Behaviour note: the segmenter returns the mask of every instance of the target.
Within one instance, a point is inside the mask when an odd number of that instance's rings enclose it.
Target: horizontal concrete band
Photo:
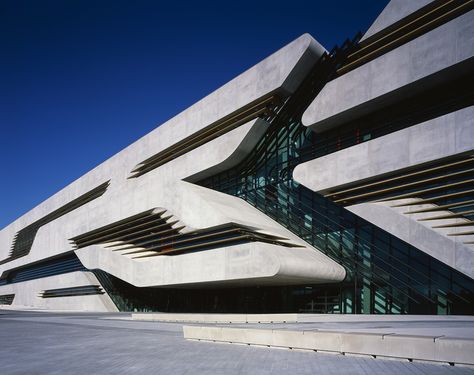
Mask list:
[[[422,360],[474,365],[474,340],[470,339],[426,336],[374,333],[356,333],[321,331],[301,331],[258,329],[249,329],[218,327],[183,326],[184,339],[248,344],[334,352],[399,358],[413,360]]]
[[[297,323],[297,314],[200,314],[188,313],[190,314],[182,313],[132,313],[132,320],[162,321],[163,322],[187,322],[210,323],[279,323],[283,322],[288,323]]]

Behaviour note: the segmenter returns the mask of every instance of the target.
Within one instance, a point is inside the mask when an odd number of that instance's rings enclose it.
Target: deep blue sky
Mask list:
[[[154,128],[303,33],[307,31],[328,49],[361,31],[365,31],[385,5],[387,0],[288,1],[283,2],[267,1],[192,2],[68,0],[55,1],[35,0],[0,0],[0,157],[2,168],[0,175],[0,228],[4,226]]]

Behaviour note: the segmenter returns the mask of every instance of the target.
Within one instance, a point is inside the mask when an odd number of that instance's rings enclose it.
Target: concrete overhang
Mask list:
[[[395,103],[403,98],[408,98],[421,91],[428,92],[433,87],[473,71],[474,65],[474,11],[470,11],[367,63],[329,82],[325,86],[303,114],[302,121],[305,126],[310,127],[316,132],[323,132],[341,125],[376,110]]]

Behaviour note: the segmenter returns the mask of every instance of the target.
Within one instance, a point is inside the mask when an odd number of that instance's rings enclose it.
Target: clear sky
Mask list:
[[[2,167],[0,175],[0,229],[131,143],[303,33],[308,32],[328,49],[367,29],[388,0],[274,1],[245,0],[212,2],[201,1],[43,0],[0,0],[0,160]]]

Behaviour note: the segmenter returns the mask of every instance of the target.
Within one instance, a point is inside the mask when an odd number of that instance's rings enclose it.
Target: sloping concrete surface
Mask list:
[[[272,375],[284,374],[375,375],[410,374],[414,375],[473,374],[472,368],[415,362],[399,361],[347,356],[303,351],[278,350],[267,348],[243,345],[223,345],[183,340],[182,324],[129,321],[130,314],[70,313],[23,312],[0,310],[0,359],[2,375],[23,374],[55,375],[72,374],[213,374],[235,375],[239,374]]]
[[[362,218],[374,224],[429,255],[472,278],[474,277],[474,246],[462,242],[472,240],[472,236],[449,236],[446,234],[465,231],[466,227],[454,228],[433,228],[433,226],[444,224],[450,224],[461,221],[465,221],[467,219],[448,219],[440,220],[418,221],[419,218],[433,216],[433,213],[405,214],[407,211],[415,209],[424,205],[415,205],[408,207],[390,207],[402,202],[409,201],[409,199],[401,199],[386,202],[368,203],[363,203],[350,206],[347,209]],[[446,211],[438,211],[436,215],[448,214],[452,212]]]

